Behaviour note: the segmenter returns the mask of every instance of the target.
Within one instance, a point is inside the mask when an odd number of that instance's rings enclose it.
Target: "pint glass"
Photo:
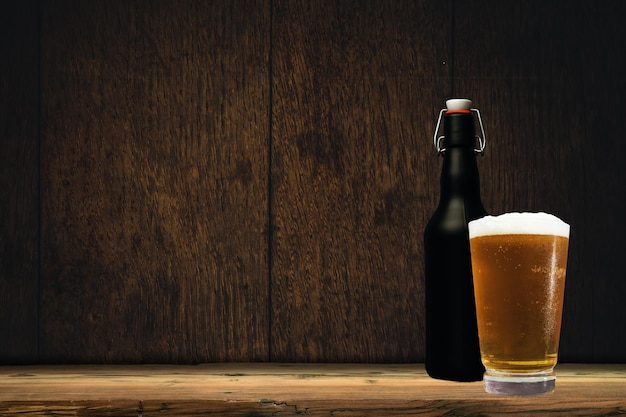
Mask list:
[[[508,213],[498,216],[488,216],[468,223],[481,359],[486,369],[483,380],[486,392],[510,395],[532,395],[553,392],[555,385],[554,365],[556,365],[560,333],[570,226],[557,217],[544,213]]]

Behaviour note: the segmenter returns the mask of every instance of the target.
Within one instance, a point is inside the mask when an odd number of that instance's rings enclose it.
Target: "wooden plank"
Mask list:
[[[45,412],[57,415],[203,415],[214,413],[222,415],[366,415],[451,415],[503,415],[507,414],[588,416],[618,414],[626,409],[626,365],[577,365],[562,364],[557,367],[557,387],[554,393],[539,397],[508,397],[485,394],[481,383],[460,383],[430,379],[421,364],[387,365],[339,364],[249,364],[217,364],[194,366],[48,366],[0,368],[0,414],[15,414],[34,415]]]
[[[447,2],[421,1],[312,2],[276,1],[273,6],[272,75],[272,221],[275,228],[272,252],[272,361],[359,362],[415,361],[423,357],[423,276],[422,235],[424,225],[437,204],[439,165],[430,143],[438,111],[448,94],[447,39],[449,24]]]
[[[45,1],[42,5],[42,107],[44,123],[42,137],[43,176],[41,353],[43,362],[93,362],[102,363],[232,361],[268,360],[268,260],[267,213],[269,113],[269,2],[148,1],[108,2]]]
[[[37,361],[37,323],[39,256],[39,107],[38,103],[39,57],[38,0],[6,2],[0,15],[0,202],[0,336],[0,363],[31,363]]]
[[[626,233],[624,192],[626,179],[622,171],[623,157],[626,153],[622,118],[618,111],[622,106],[620,91],[626,91],[626,62],[620,52],[626,49],[626,27],[622,24],[626,3],[573,1],[566,5],[536,0],[512,4],[487,0],[478,2],[455,2],[455,93],[472,97],[482,111],[487,130],[488,148],[481,169],[483,200],[488,211],[537,210],[553,212],[568,221],[572,226],[561,344],[561,358],[566,361],[626,361],[626,306],[619,295],[626,293],[626,282],[622,278],[620,259],[626,247],[623,237]]]

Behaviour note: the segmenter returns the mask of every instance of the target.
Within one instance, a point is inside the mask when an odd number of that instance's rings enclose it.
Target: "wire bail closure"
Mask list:
[[[486,138],[484,129],[482,121],[479,110],[473,108],[469,110],[476,114],[479,124],[482,135],[482,137],[475,135],[475,139],[476,139],[478,143],[478,148],[474,147],[474,152],[481,155],[484,155],[484,150],[486,146]],[[439,130],[443,114],[448,110],[446,109],[440,109],[439,116],[437,122],[436,127],[433,138],[433,143],[437,151],[438,155],[445,154],[446,148],[442,146],[442,142],[444,141],[445,137],[444,135],[438,137],[437,135]]]

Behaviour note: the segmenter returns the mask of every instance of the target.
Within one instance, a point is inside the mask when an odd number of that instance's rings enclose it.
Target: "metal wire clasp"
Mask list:
[[[444,141],[445,137],[444,135],[437,137],[443,115],[448,109],[440,109],[439,116],[437,122],[436,127],[433,138],[433,143],[439,155],[445,153],[446,148],[442,146],[442,142]],[[483,155],[486,144],[486,138],[484,129],[480,113],[478,109],[470,109],[470,111],[476,114],[479,124],[482,135],[482,137],[476,135],[475,138],[478,143],[478,147],[473,150],[477,153]]]

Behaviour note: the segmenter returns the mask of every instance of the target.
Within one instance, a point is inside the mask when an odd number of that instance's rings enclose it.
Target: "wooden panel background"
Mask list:
[[[268,82],[269,2],[149,1],[44,2],[42,9],[42,245],[40,347],[42,361],[129,362],[182,362],[268,360],[268,263],[267,259],[269,94]]]
[[[436,171],[437,158],[427,139],[432,134],[433,110],[441,105],[440,92],[448,90],[447,68],[441,63],[448,59],[448,9],[431,2],[400,1],[388,2],[329,2],[275,2],[273,17],[273,174],[272,178],[274,226],[272,283],[272,358],[280,362],[297,358],[313,361],[379,361],[418,360],[423,353],[423,295],[421,245],[421,230],[437,200],[438,179],[427,179],[429,170]]]
[[[626,143],[624,139],[621,95],[626,91],[626,60],[620,51],[626,51],[626,29],[622,23],[626,8],[623,2],[570,2],[566,8],[556,2],[522,2],[514,4],[487,0],[474,2],[457,2],[455,12],[455,90],[474,98],[484,111],[490,137],[489,148],[481,167],[484,203],[488,211],[545,210],[559,215],[572,225],[560,354],[565,361],[626,361],[626,304],[621,301],[626,292],[626,275],[618,266],[625,248],[622,237],[626,235],[625,204],[626,176],[621,166],[626,155]]]
[[[1,16],[0,210],[0,363],[43,362],[149,362],[182,363],[235,361],[410,362],[423,360],[423,227],[437,204],[440,162],[430,144],[437,113],[449,95],[470,96],[483,114],[488,142],[487,155],[479,161],[483,200],[488,211],[548,210],[573,224],[561,350],[562,361],[626,361],[626,308],[621,301],[626,285],[618,260],[625,247],[624,175],[619,164],[626,151],[621,129],[620,98],[624,91],[626,28],[620,22],[626,8],[621,2],[569,2],[567,9],[536,0],[513,6],[495,1],[290,1],[66,1],[33,0],[13,3],[12,12]]]
[[[37,358],[38,335],[39,201],[39,122],[39,63],[38,0],[25,0],[5,9],[0,15],[0,362],[27,363]]]

